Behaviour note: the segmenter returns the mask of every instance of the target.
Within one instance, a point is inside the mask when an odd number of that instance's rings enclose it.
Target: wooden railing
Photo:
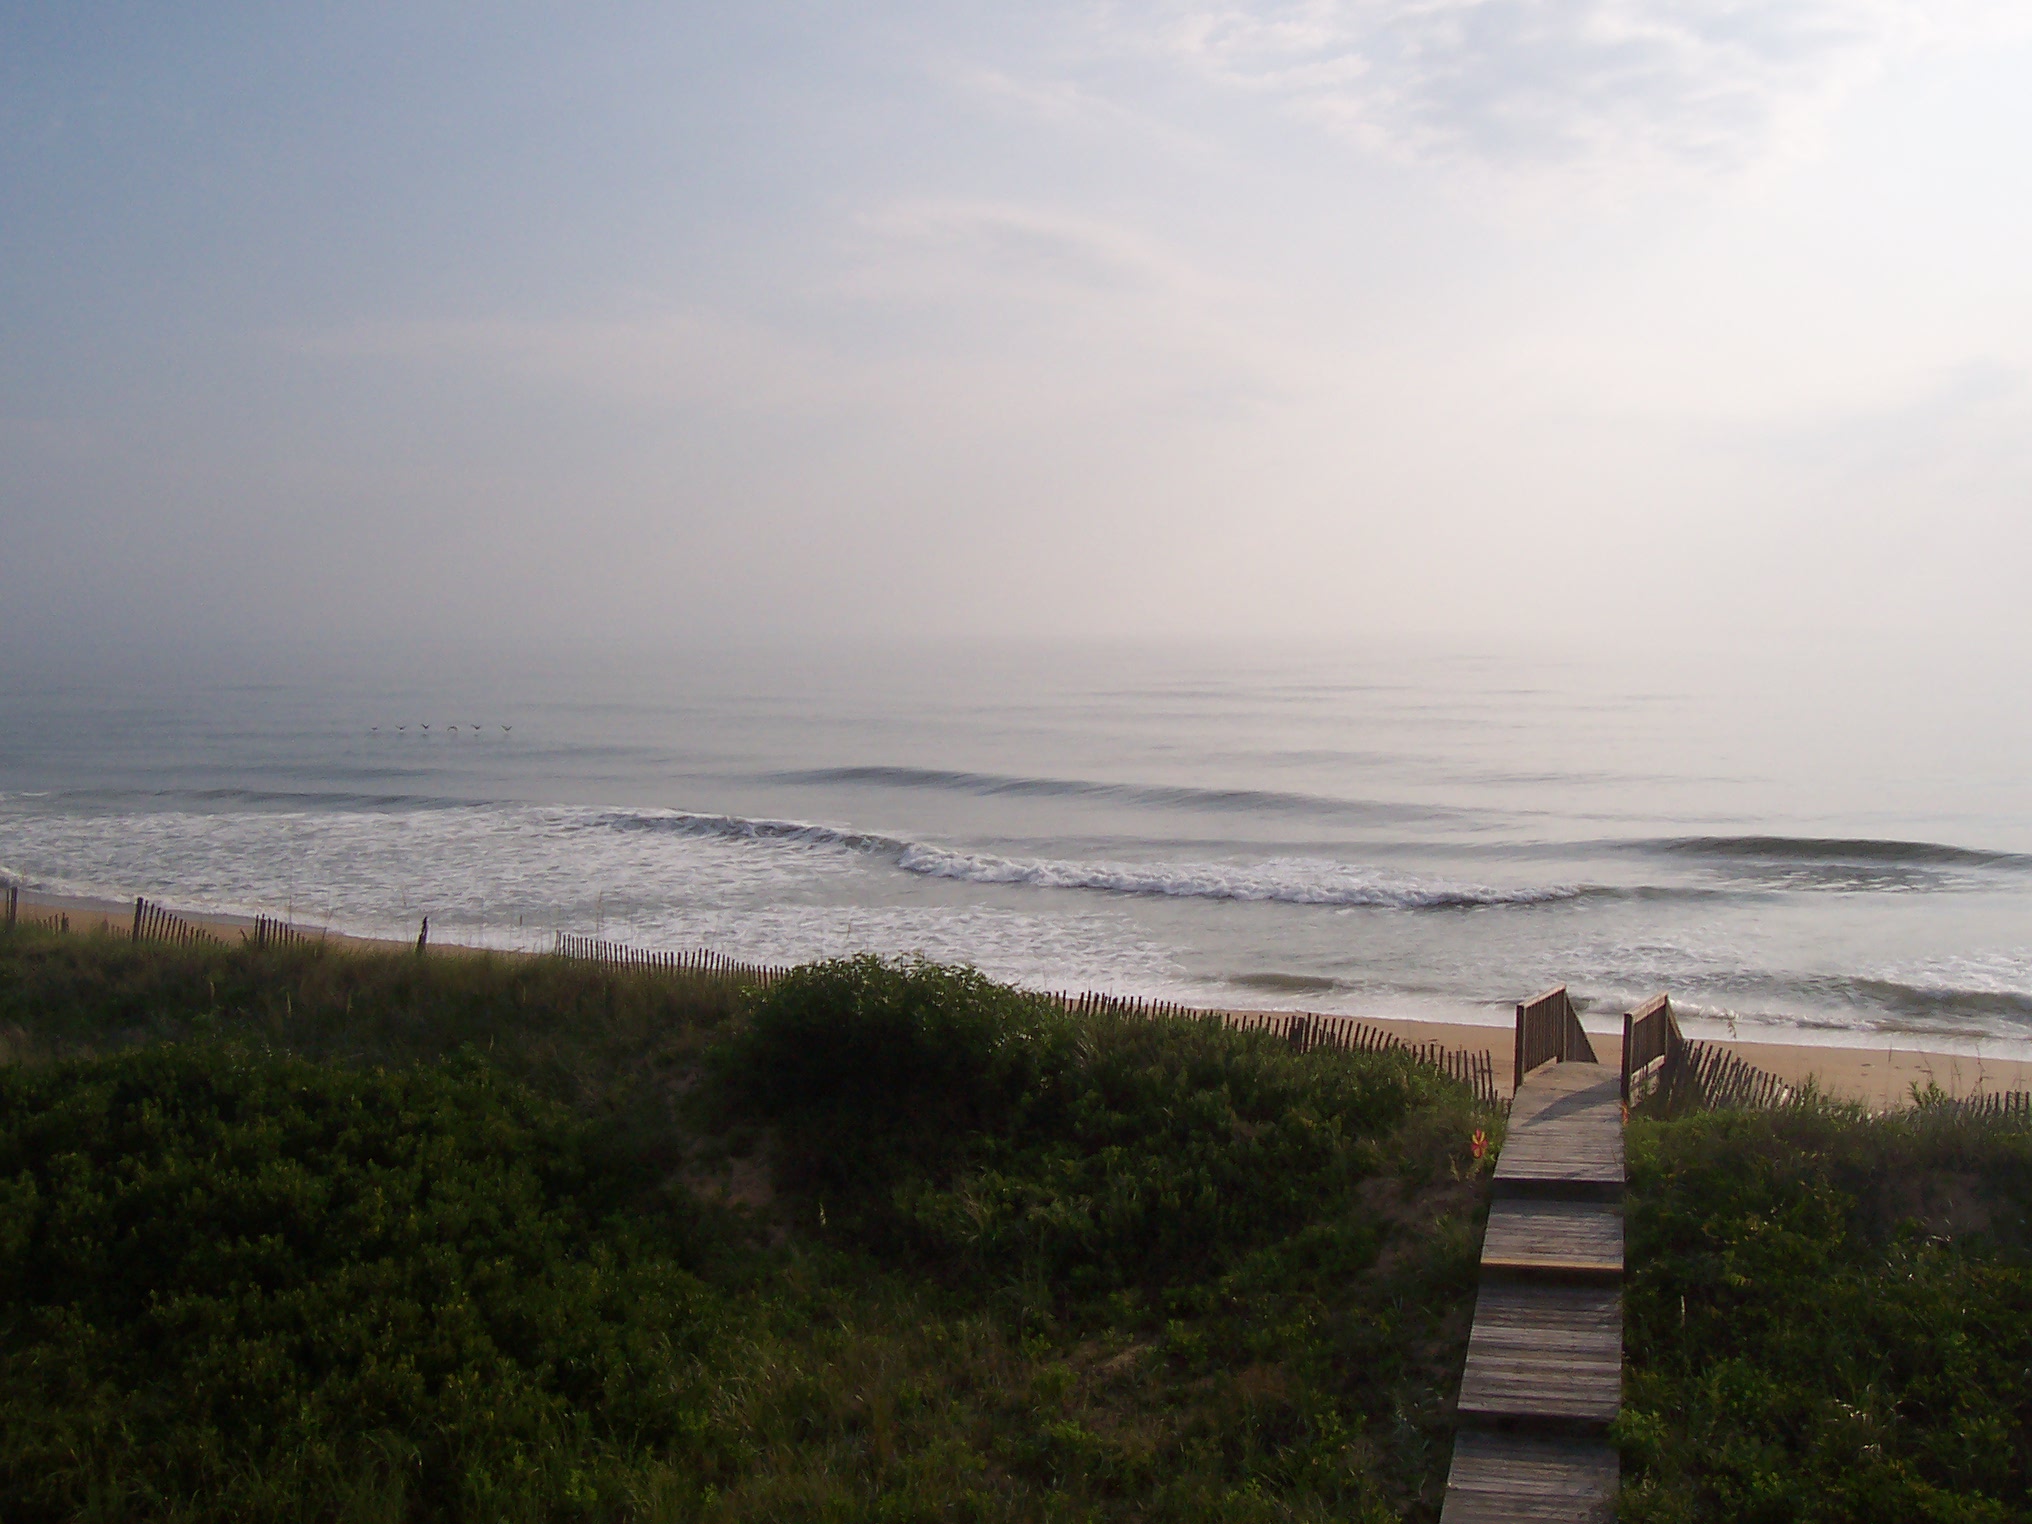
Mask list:
[[[1555,1061],[1594,1063],[1598,1061],[1564,984],[1516,1006],[1516,1016],[1513,1091],[1520,1086],[1526,1076],[1544,1064]]]
[[[1111,1015],[1134,1019],[1217,1020],[1224,1029],[1267,1032],[1301,1051],[1401,1052],[1416,1063],[1432,1066],[1468,1088],[1485,1104],[1499,1105],[1491,1052],[1449,1048],[1437,1043],[1409,1044],[1391,1032],[1353,1018],[1297,1012],[1230,1012],[1209,1010],[1167,1001],[1089,991],[1051,992],[1045,996],[1075,1015]],[[717,978],[732,982],[767,985],[788,975],[788,968],[745,963],[705,950],[677,953],[653,951],[574,934],[557,933],[555,955],[622,968]]]
[[[1679,1030],[1667,994],[1661,993],[1624,1016],[1621,1092],[1623,1104],[1627,1107],[1635,1099],[1634,1090],[1654,1075],[1654,1066],[1660,1075],[1684,1061],[1686,1043]]]

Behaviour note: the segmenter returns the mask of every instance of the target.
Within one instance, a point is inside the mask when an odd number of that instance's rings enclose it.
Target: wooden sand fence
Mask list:
[[[1650,1092],[1668,1117],[1692,1110],[1725,1108],[1767,1110],[1793,1105],[1799,1093],[1774,1075],[1741,1059],[1723,1045],[1687,1040],[1680,1031],[1668,997],[1663,992],[1624,1016],[1623,1099],[1626,1107]]]
[[[1648,1092],[1657,1097],[1666,1116],[1693,1110],[1722,1109],[1776,1110],[1801,1102],[1803,1094],[1774,1075],[1737,1057],[1721,1045],[1685,1039],[1679,1030],[1667,996],[1661,993],[1625,1016],[1623,1095],[1627,1106]],[[1936,1093],[1919,1097],[1918,1111],[2032,1128],[2032,1093],[2021,1091],[1979,1092],[1958,1098]]]
[[[2032,1094],[2024,1091],[1984,1092],[1958,1098],[1928,1096],[1920,1103],[1919,1110],[1929,1114],[1951,1114],[1994,1123],[2008,1123],[2022,1127],[2032,1126]]]
[[[243,934],[243,940],[257,949],[276,947],[297,947],[320,948],[324,945],[325,936],[322,930],[315,936],[292,923],[257,914],[252,930]]]
[[[703,949],[681,952],[651,951],[604,940],[561,932],[556,934],[555,956],[628,969],[667,973],[765,986],[780,980],[789,971],[783,968],[746,963]]]
[[[144,940],[163,941],[185,946],[196,944],[219,944],[219,938],[140,896],[135,901],[131,938],[136,943]]]
[[[1408,1043],[1391,1032],[1355,1018],[1299,1012],[1231,1012],[1210,1010],[1165,1001],[1088,992],[1075,995],[1061,992],[1051,996],[1074,1014],[1108,1013],[1143,1019],[1218,1020],[1226,1030],[1270,1032],[1301,1052],[1324,1050],[1367,1052],[1401,1052],[1414,1061],[1434,1067],[1469,1088],[1482,1102],[1499,1105],[1491,1052],[1449,1048],[1437,1042]]]
[[[1503,1104],[1495,1082],[1492,1052],[1451,1048],[1437,1042],[1411,1043],[1386,1030],[1355,1018],[1311,1013],[1239,1013],[1195,1011],[1188,1014],[1203,1018],[1215,1016],[1230,1030],[1268,1030],[1282,1036],[1300,1051],[1398,1052],[1418,1063],[1433,1067],[1470,1089],[1477,1099],[1492,1106]]]
[[[0,896],[0,906],[4,906],[4,913],[0,913],[0,926],[11,929],[19,925],[34,926],[49,932],[68,933],[71,929],[67,912],[48,907],[22,906],[20,902],[21,889],[19,883],[7,885],[4,896]]]
[[[1684,1100],[1698,1108],[1775,1109],[1790,1105],[1797,1099],[1797,1091],[1773,1074],[1747,1062],[1720,1045],[1690,1041],[1685,1044],[1685,1060],[1666,1083],[1668,1113]]]
[[[1352,1018],[1297,1012],[1225,1012],[1193,1007],[1174,1002],[1088,991],[1079,993],[1050,992],[1045,995],[1073,1015],[1111,1015],[1134,1019],[1218,1021],[1226,1030],[1271,1032],[1299,1051],[1401,1052],[1412,1061],[1435,1068],[1468,1088],[1485,1104],[1500,1105],[1491,1053],[1449,1048],[1439,1043],[1409,1043],[1383,1029]],[[789,968],[740,962],[703,949],[684,953],[650,951],[603,940],[559,932],[556,939],[556,955],[622,968],[690,975],[765,986],[787,976]]]

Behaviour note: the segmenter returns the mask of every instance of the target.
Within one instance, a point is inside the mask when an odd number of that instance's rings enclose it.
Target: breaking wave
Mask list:
[[[1560,885],[1502,888],[1420,879],[1365,867],[1295,858],[1278,858],[1255,864],[1161,863],[1140,864],[1012,859],[913,845],[897,861],[905,871],[978,883],[1095,890],[1127,894],[1318,905],[1413,909],[1458,909],[1500,905],[1523,905],[1575,899],[1589,892],[1585,886]]]
[[[687,813],[608,812],[594,822],[607,829],[655,831],[836,849],[882,857],[903,871],[927,877],[991,885],[1011,885],[1178,898],[1420,910],[1539,904],[1619,892],[1598,886],[1566,884],[1496,887],[1423,878],[1371,867],[1303,857],[1282,857],[1251,863],[1157,861],[1144,863],[1003,857],[805,822]]]

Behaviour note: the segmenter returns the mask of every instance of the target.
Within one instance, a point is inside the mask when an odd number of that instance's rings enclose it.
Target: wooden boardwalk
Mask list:
[[[1591,1062],[1551,1062],[1528,1075],[1517,1091],[1496,1172],[1482,1262],[1482,1279],[1458,1403],[1459,1428],[1441,1524],[1572,1524],[1612,1520],[1620,1477],[1618,1456],[1604,1436],[1621,1403],[1624,1164],[1620,1074]]]
[[[1492,1203],[1485,1232],[1482,1266],[1485,1276],[1501,1276],[1513,1279],[1615,1284],[1621,1280],[1623,1265],[1623,1214],[1614,1203],[1498,1199]]]
[[[1624,1176],[1620,1072],[1590,1063],[1553,1063],[1527,1076],[1513,1099],[1506,1137],[1493,1179],[1495,1197],[1622,1202]]]

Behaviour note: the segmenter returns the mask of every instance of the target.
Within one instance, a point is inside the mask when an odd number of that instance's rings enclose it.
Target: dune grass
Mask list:
[[[1433,1519],[1475,1276],[1483,1171],[1469,1138],[1498,1123],[1452,1082],[1393,1055],[1295,1054],[1271,1039],[1188,1023],[1080,1019],[962,970],[861,960],[807,968],[757,999],[717,983],[529,958],[167,947],[22,930],[0,937],[0,1464],[0,1514],[10,1519]]]

